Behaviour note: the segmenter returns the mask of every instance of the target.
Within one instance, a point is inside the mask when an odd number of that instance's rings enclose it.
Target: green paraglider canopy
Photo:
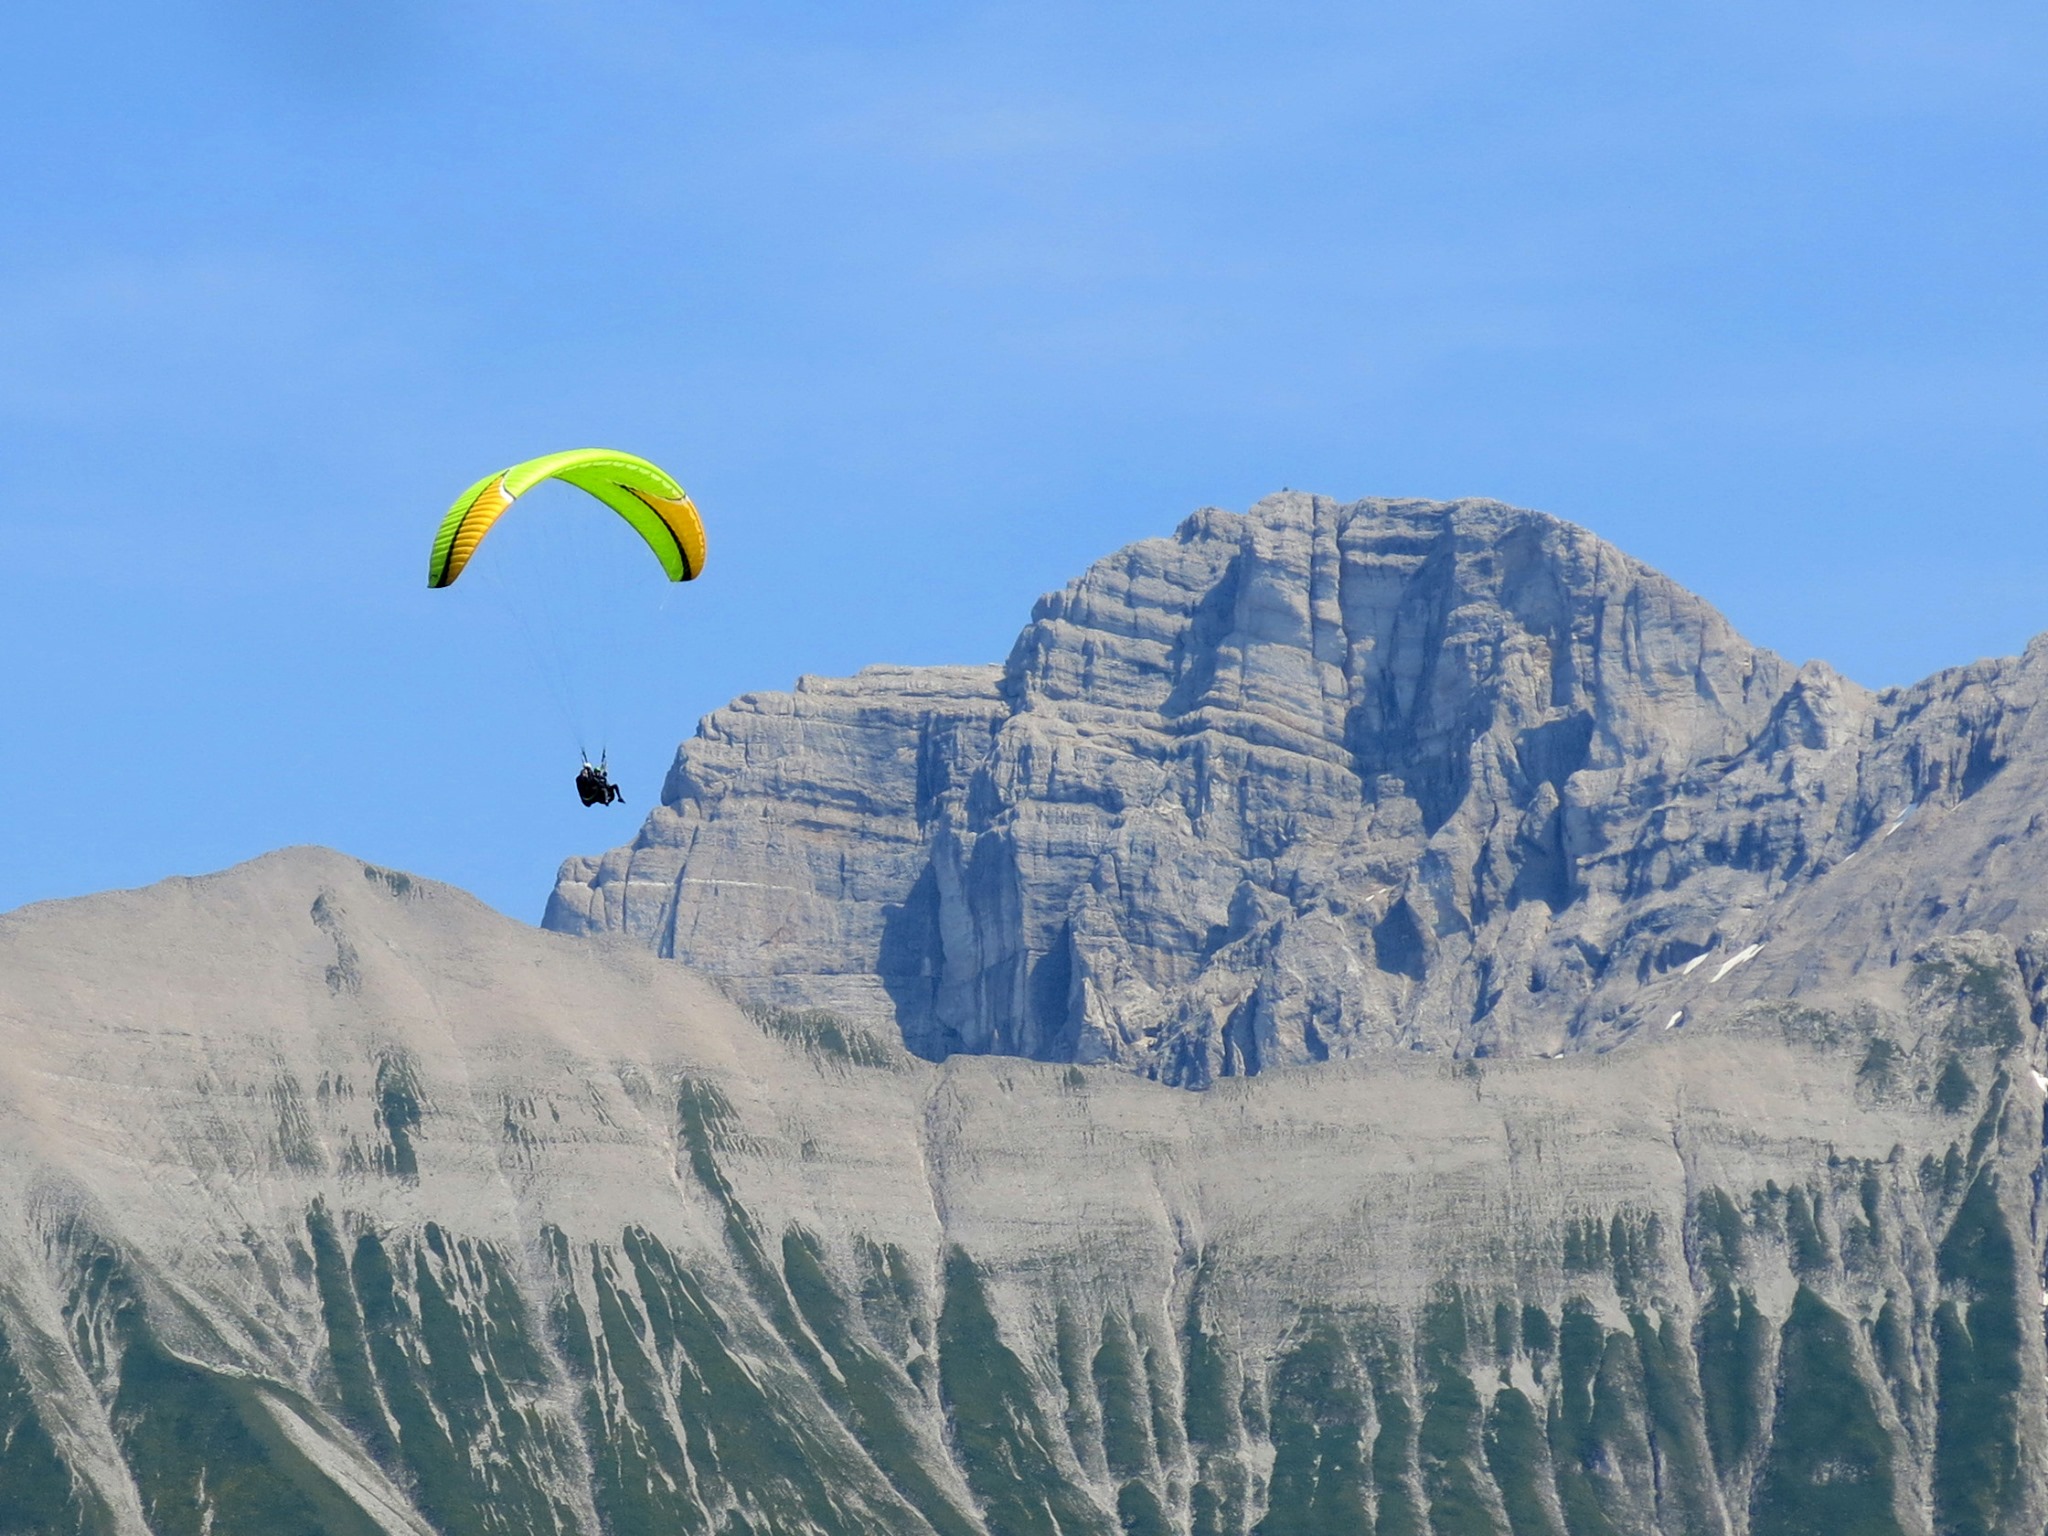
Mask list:
[[[634,455],[607,449],[576,449],[531,459],[479,480],[456,499],[440,525],[430,558],[429,585],[434,588],[448,587],[462,574],[485,536],[518,497],[547,479],[557,479],[582,489],[619,513],[644,539],[672,581],[692,580],[702,572],[706,549],[705,534],[696,508],[679,484],[656,465]]]

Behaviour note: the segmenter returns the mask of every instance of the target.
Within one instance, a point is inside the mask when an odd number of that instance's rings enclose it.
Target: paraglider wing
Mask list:
[[[529,460],[474,483],[451,506],[438,531],[430,560],[429,585],[435,588],[450,586],[462,573],[489,530],[518,497],[550,477],[577,486],[619,513],[647,543],[672,581],[692,580],[703,570],[706,538],[696,508],[679,484],[651,462],[616,450],[578,449]]]

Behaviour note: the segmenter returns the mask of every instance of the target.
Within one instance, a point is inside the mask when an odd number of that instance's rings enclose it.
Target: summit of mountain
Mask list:
[[[1492,501],[1334,500],[1290,491],[1239,514],[1211,509],[1099,561],[1041,601],[1001,666],[883,667],[739,698],[701,721],[632,844],[564,865],[544,922],[570,934],[624,933],[761,1005],[822,1009],[896,1034],[917,1054],[993,1053],[1120,1066],[1187,1087],[1283,1065],[1403,1051],[1470,1057],[1604,1048],[1723,994],[1843,987],[1938,935],[1985,927],[2015,939],[2048,919],[2048,878],[2031,810],[2048,784],[2048,746],[2030,724],[2044,674],[2039,648],[1875,694],[1816,662],[1801,667],[1747,641],[1708,603],[1579,527]]]

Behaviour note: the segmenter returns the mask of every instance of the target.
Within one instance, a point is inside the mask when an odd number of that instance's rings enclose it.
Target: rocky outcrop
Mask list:
[[[1271,1066],[1404,1050],[1464,1057],[1593,1048],[1681,1016],[1710,989],[1833,984],[1937,934],[1988,924],[2013,937],[2040,920],[2028,800],[2048,755],[2029,733],[2036,661],[1988,663],[1885,696],[1747,644],[1709,605],[1577,527],[1494,503],[1359,502],[1285,494],[1240,515],[1211,511],[1099,562],[1063,592],[1044,598],[1002,668],[882,668],[734,701],[682,746],[659,805],[630,847],[565,865],[545,922],[563,932],[625,931],[763,1005],[821,1007],[894,1031],[919,1055],[988,1052],[1121,1066],[1192,1087]]]

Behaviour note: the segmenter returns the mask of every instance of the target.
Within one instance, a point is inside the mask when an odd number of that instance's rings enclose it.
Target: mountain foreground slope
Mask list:
[[[629,941],[582,941],[526,928],[453,891],[323,850],[290,850],[212,877],[19,910],[0,923],[0,1531],[218,1536],[740,1533],[1373,1536],[2039,1532],[2048,1509],[2041,1216],[2043,948],[1983,932],[1936,939],[1823,1008],[1705,987],[1683,1025],[1559,1059],[1423,1055],[1265,1071],[1193,1094],[1123,1071],[959,1053],[935,1064],[825,1015],[741,1011],[700,978]]]
[[[1831,1003],[1937,936],[1989,928],[2014,941],[2048,922],[2048,861],[2037,822],[2048,791],[2048,712],[2036,723],[2048,652],[1960,668],[1884,694],[1749,644],[1707,603],[1582,529],[1498,502],[1336,501],[1290,492],[1239,514],[1210,510],[1106,558],[1038,606],[1002,666],[883,668],[742,698],[709,716],[680,751],[658,806],[630,846],[565,864],[544,921],[562,932],[623,932],[763,1005],[825,1009],[900,1038],[920,1056],[989,1052],[1123,1067],[1191,1087],[1269,1067],[1404,1050],[1467,1057],[1603,1048],[1700,1005],[1716,990]]]

